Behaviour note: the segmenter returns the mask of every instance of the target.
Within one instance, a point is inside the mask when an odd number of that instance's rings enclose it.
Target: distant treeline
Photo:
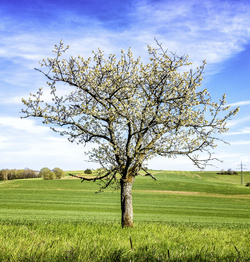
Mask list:
[[[0,170],[0,181],[3,180],[23,179],[32,178],[36,178],[40,177],[44,179],[44,180],[59,179],[63,177],[65,175],[64,174],[63,170],[57,167],[52,170],[48,169],[50,168],[44,167],[46,168],[42,168],[40,171],[36,171],[29,169],[24,169],[20,170],[14,169],[4,169]]]
[[[4,169],[0,170],[0,180],[5,180],[22,179],[31,178],[35,178],[39,177],[39,173],[40,172],[29,169],[24,169],[20,170],[14,169]]]

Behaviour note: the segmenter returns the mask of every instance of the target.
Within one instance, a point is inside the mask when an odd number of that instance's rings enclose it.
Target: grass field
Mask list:
[[[120,229],[120,196],[118,191],[108,190],[100,194],[95,194],[98,190],[98,184],[91,182],[80,183],[78,179],[45,180],[35,179],[0,181],[0,261],[250,261],[250,213],[249,209],[250,199],[250,189],[240,185],[241,176],[220,176],[211,172],[152,171],[158,180],[154,181],[148,177],[137,177],[133,187],[134,222],[135,228],[131,229]],[[245,183],[250,182],[250,173],[244,172]]]

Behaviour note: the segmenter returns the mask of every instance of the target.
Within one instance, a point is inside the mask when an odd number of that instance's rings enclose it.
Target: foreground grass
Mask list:
[[[10,223],[0,223],[0,229],[1,233],[0,238],[1,247],[0,256],[0,261],[249,261],[250,255],[250,245],[249,240],[250,234],[250,230],[245,228],[242,229],[236,228],[221,227],[217,228],[198,225],[151,223],[138,223],[134,229],[121,229],[120,224],[116,223],[84,222],[79,223],[63,222],[58,222],[20,223],[12,222]]]

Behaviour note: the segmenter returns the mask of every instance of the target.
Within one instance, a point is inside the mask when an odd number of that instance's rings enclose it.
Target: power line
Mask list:
[[[241,164],[237,166],[239,166],[241,167],[236,169],[240,170],[239,169],[241,170],[241,185],[244,185],[244,179],[243,174],[243,170],[247,170],[248,169],[244,167],[247,165],[243,165],[241,161]]]

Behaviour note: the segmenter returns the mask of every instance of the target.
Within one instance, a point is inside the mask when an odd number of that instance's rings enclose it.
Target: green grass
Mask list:
[[[138,223],[134,229],[122,229],[118,223],[83,222],[76,223],[68,222],[54,222],[50,223],[46,222],[32,223],[0,223],[0,228],[1,232],[0,239],[1,244],[0,261],[249,261],[250,255],[250,248],[249,241],[250,233],[249,229],[208,228],[197,226],[155,223]]]
[[[120,229],[120,196],[118,191],[108,190],[100,194],[95,194],[99,189],[97,184],[92,182],[81,182],[76,179],[49,180],[35,179],[0,181],[0,261],[168,261],[250,261],[250,213],[249,209],[250,199],[250,189],[240,185],[240,176],[220,176],[212,172],[152,171],[158,180],[154,181],[148,177],[137,177],[133,187],[134,223],[134,229]],[[244,172],[245,183],[250,182],[250,173]]]
[[[168,171],[166,174],[166,171],[153,171],[154,175],[159,179],[153,184],[149,177],[145,182],[139,184],[135,184],[134,188],[145,189],[178,191],[199,192],[213,193],[230,194],[249,194],[249,190],[245,186],[241,186],[241,180],[240,175],[236,176],[232,176],[218,175],[214,172],[196,172],[174,171]],[[244,179],[247,183],[248,180],[250,183],[250,173],[245,171]]]

